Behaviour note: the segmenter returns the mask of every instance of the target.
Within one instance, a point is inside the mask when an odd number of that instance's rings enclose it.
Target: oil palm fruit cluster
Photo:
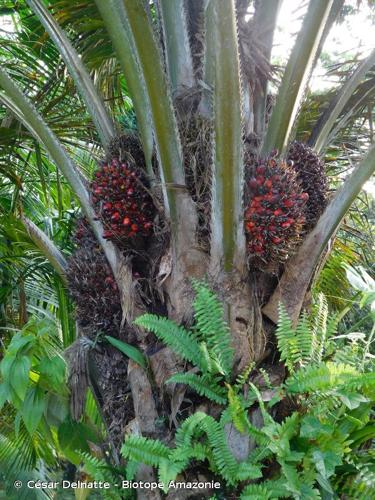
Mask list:
[[[134,166],[131,161],[122,161],[118,158],[113,158],[109,161],[103,162],[95,173],[95,178],[91,184],[91,195],[94,208],[104,227],[103,237],[116,243],[121,244],[130,239],[137,236],[147,237],[152,233],[155,208],[147,187],[147,178],[143,171]]]
[[[306,224],[305,222],[306,231],[312,229],[322,213],[327,203],[327,182],[324,163],[320,159],[318,155],[308,146],[299,142],[293,142],[288,153],[288,160],[293,162],[293,166],[296,172],[298,179],[303,190],[308,193],[309,197],[305,209]]]
[[[75,231],[73,235],[72,240],[77,247],[84,247],[86,248],[91,247],[99,245],[98,244],[97,240],[86,218],[81,216],[76,223]]]
[[[249,256],[257,259],[260,264],[267,264],[273,262],[281,262],[287,259],[300,240],[305,221],[304,210],[309,197],[308,193],[303,191],[297,179],[296,173],[288,163],[277,158],[277,152],[271,154],[265,159],[251,158],[247,166],[247,194],[248,202],[245,211],[245,230],[247,238]]]
[[[89,226],[84,224],[84,219],[78,222],[75,238],[78,243],[78,248],[68,260],[67,277],[69,292],[76,306],[76,318],[80,327],[84,328],[88,336],[101,332],[117,335],[120,327],[121,319],[121,306],[119,290],[110,267],[102,250],[97,243],[93,233]]]

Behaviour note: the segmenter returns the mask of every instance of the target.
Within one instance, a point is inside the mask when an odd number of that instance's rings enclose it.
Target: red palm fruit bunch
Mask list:
[[[122,314],[119,290],[110,267],[103,252],[98,244],[94,245],[80,246],[73,255],[69,258],[66,272],[69,292],[75,304],[76,308],[75,312],[78,323],[85,331],[88,336],[94,336],[99,332],[111,333],[117,336],[120,328]],[[89,228],[88,232],[93,234]]]
[[[305,144],[298,142],[293,142],[288,153],[288,160],[292,162],[297,175],[297,178],[303,190],[308,193],[309,197],[305,207],[305,214],[306,222],[305,224],[306,230],[312,230],[327,204],[327,181],[324,162],[320,160],[319,156],[309,147]]]
[[[245,213],[245,230],[247,238],[248,251],[251,257],[257,258],[259,263],[267,264],[273,262],[281,262],[286,260],[300,240],[305,221],[304,212],[305,206],[309,198],[308,194],[302,190],[297,180],[295,172],[288,163],[277,158],[277,153],[273,153],[264,160],[252,158],[247,169],[247,189],[246,196],[249,201]]]
[[[102,163],[95,174],[95,178],[91,184],[91,190],[92,200],[95,210],[102,222],[104,227],[103,237],[118,244],[124,243],[124,241],[137,236],[148,237],[152,232],[155,213],[155,207],[149,193],[147,179],[145,173],[136,167],[129,161],[121,161],[117,158],[113,158],[109,161]]]

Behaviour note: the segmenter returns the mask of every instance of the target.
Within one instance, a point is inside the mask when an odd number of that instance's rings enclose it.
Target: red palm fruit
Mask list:
[[[274,155],[270,155],[267,159],[260,160],[252,156],[247,157],[248,164],[245,160],[246,177],[248,181],[246,195],[249,201],[245,211],[245,219],[244,223],[248,249],[251,254],[256,266],[260,268],[269,264],[285,261],[293,252],[299,242],[303,227],[301,220],[303,216],[303,200],[299,198],[304,192],[298,184],[295,171],[284,161],[279,159]]]
[[[290,199],[285,199],[283,203],[285,207],[290,208],[294,206],[294,201]]]
[[[268,160],[268,166],[273,168],[274,167],[278,166],[277,165],[277,163],[275,159],[273,158],[272,158]]]
[[[125,217],[123,220],[123,225],[128,226],[131,224],[131,221],[129,217]]]
[[[299,199],[303,200],[304,201],[308,201],[309,199],[309,194],[306,192],[302,193],[299,197]]]
[[[118,212],[114,212],[111,217],[112,220],[116,221],[120,219],[120,213]]]
[[[131,230],[136,233],[138,230],[138,225],[136,224],[132,224],[131,226]]]
[[[112,208],[112,203],[108,202],[106,202],[105,204],[104,202],[103,209],[106,210],[111,210]]]

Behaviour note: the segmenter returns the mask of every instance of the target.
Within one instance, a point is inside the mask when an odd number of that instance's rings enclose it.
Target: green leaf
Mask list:
[[[181,373],[174,375],[168,379],[167,383],[180,383],[188,385],[194,389],[197,393],[208,398],[213,401],[219,404],[225,404],[227,400],[225,390],[216,383],[210,376],[206,375],[201,376],[193,373]]]
[[[154,440],[138,436],[131,435],[126,438],[124,445],[122,447],[121,452],[123,456],[132,460],[154,466],[159,466],[164,461],[168,461],[171,450],[158,440]]]
[[[22,356],[20,357],[16,357],[11,366],[9,373],[9,383],[12,388],[20,399],[23,400],[26,394],[27,389],[29,382],[29,372],[31,367],[31,363],[30,359],[26,356]]]
[[[33,435],[39,424],[41,419],[47,403],[44,392],[39,386],[33,386],[28,389],[21,411],[22,417],[26,427],[30,435]]]
[[[60,356],[56,356],[52,358],[45,357],[41,360],[39,366],[39,373],[43,379],[45,377],[47,384],[57,391],[61,390],[61,386],[65,383],[65,374],[66,366],[64,360]]]
[[[5,403],[8,399],[10,395],[9,388],[8,384],[4,382],[0,384],[0,412],[3,407]]]
[[[105,336],[106,340],[115,347],[128,357],[145,369],[147,368],[147,361],[145,357],[139,349],[113,337],[109,336]]]
[[[91,428],[83,423],[79,422],[75,422],[71,420],[67,420],[60,425],[58,429],[58,441],[64,453],[72,463],[77,465],[80,463],[81,459],[80,455],[75,452],[90,452],[88,441],[95,443],[98,441],[97,436]]]
[[[21,332],[17,332],[13,337],[7,349],[6,356],[11,355],[9,356],[14,356],[18,353],[25,353],[30,346],[36,341],[34,335],[28,334]]]
[[[319,436],[323,434],[324,435],[330,435],[334,432],[334,428],[330,425],[321,423],[318,418],[310,415],[308,415],[303,418],[301,425],[300,432],[300,436],[311,439],[315,439]]]
[[[154,333],[157,337],[174,350],[177,354],[191,362],[198,367],[202,366],[201,358],[202,358],[200,347],[194,335],[183,327],[176,324],[167,318],[159,317],[152,314],[144,314],[134,320],[134,324]]]
[[[335,453],[330,451],[325,451],[317,450],[312,453],[313,460],[318,471],[324,478],[328,478],[332,476],[335,471],[335,467],[341,464],[343,459]]]
[[[45,414],[46,420],[48,425],[58,428],[61,424],[65,421],[69,414],[69,404],[68,397],[60,397],[62,396],[51,393],[46,396],[46,404],[47,406]]]

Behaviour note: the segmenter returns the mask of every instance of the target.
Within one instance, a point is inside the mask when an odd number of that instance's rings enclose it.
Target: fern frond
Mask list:
[[[276,497],[272,495],[272,491],[264,484],[250,484],[243,490],[240,496],[240,500],[269,500]]]
[[[230,374],[233,363],[233,349],[231,346],[231,338],[228,326],[224,318],[224,313],[222,304],[215,295],[204,283],[195,281],[194,280],[193,285],[196,295],[193,305],[195,316],[197,331],[200,336],[207,344],[208,350],[213,352],[218,360],[223,374],[227,376]]]
[[[289,393],[320,393],[333,390],[342,385],[351,383],[359,373],[352,366],[336,363],[328,362],[315,366],[315,365],[302,368],[286,380],[286,388]]]
[[[239,396],[231,386],[228,386],[228,393],[229,409],[230,415],[234,425],[239,432],[244,434],[248,426],[249,421],[242,403]]]
[[[236,381],[233,387],[239,390],[245,385],[249,378],[250,374],[256,366],[256,362],[251,362],[244,370],[244,371],[237,376]]]
[[[236,477],[238,481],[253,480],[258,479],[262,477],[262,473],[261,466],[258,464],[253,464],[246,461],[247,462],[242,462],[238,463],[238,467]]]
[[[312,317],[311,328],[312,332],[311,349],[311,357],[314,362],[321,362],[326,341],[327,337],[328,304],[324,294],[319,292],[316,304],[314,304],[312,312]]]
[[[278,310],[278,324],[275,333],[277,339],[280,356],[281,361],[284,361],[289,371],[293,372],[294,369],[295,359],[296,358],[295,353],[298,353],[298,350],[294,340],[294,330],[290,319],[287,313],[285,306],[280,302]]]
[[[371,372],[361,373],[357,375],[350,378],[349,380],[345,381],[345,385],[344,387],[346,392],[359,391],[364,390],[373,393],[375,392],[375,372],[373,371]]]
[[[121,449],[121,452],[124,457],[134,461],[143,463],[147,465],[155,466],[159,466],[163,460],[168,460],[171,450],[158,440],[154,440],[139,436],[130,435],[125,441]]]
[[[219,404],[225,404],[227,400],[226,396],[226,392],[224,388],[220,387],[214,379],[209,375],[199,375],[191,373],[180,373],[172,376],[166,383],[180,383],[188,385],[192,388],[199,394]]]
[[[151,314],[144,314],[136,319],[134,322],[137,326],[141,326],[147,330],[152,332],[160,339],[184,359],[189,361],[202,369],[203,364],[201,358],[202,356],[198,342],[194,335],[183,327],[176,324],[167,318],[161,317]]]
[[[207,415],[202,412],[196,412],[187,418],[181,425],[177,431],[175,435],[175,440],[176,448],[187,448],[192,446],[192,441],[193,437],[197,430],[201,432],[199,425],[204,420]]]
[[[304,367],[311,359],[312,345],[312,336],[309,319],[306,313],[304,312],[301,317],[296,327],[294,335],[298,347],[297,348],[298,353],[297,355],[299,359],[294,363]]]
[[[122,496],[118,490],[117,492],[114,486],[116,482],[116,478],[109,469],[107,463],[102,459],[93,456],[86,452],[82,452],[80,455],[83,465],[83,469],[93,480],[98,481],[108,482],[112,485],[110,489],[104,489],[100,492],[104,500],[121,500]]]
[[[233,485],[237,482],[238,464],[231,452],[228,446],[225,433],[221,425],[210,416],[207,415],[201,422],[201,426],[207,436],[209,444],[211,448],[215,465],[222,476],[229,485]]]
[[[228,398],[229,404],[228,408],[231,419],[234,425],[238,431],[244,434],[246,433],[250,435],[255,441],[258,445],[262,446],[266,445],[268,441],[268,437],[259,429],[254,426],[250,421],[248,417],[243,403],[240,397],[231,386],[228,386]]]

